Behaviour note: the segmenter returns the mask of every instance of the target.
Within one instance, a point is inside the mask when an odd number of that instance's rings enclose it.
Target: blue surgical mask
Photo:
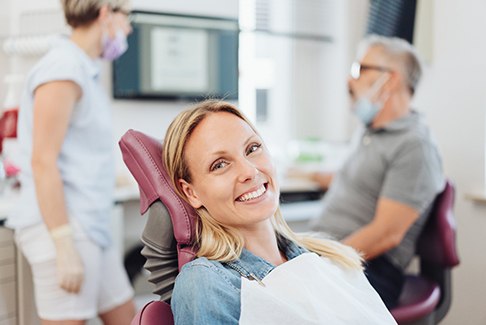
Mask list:
[[[366,97],[362,97],[357,100],[354,104],[352,110],[353,108],[354,113],[361,122],[365,125],[370,125],[373,120],[377,114],[381,109],[382,106],[377,103],[373,103],[370,99]]]
[[[370,88],[366,95],[359,97],[355,102],[352,107],[353,112],[362,123],[367,126],[372,123],[374,119],[383,106],[383,102],[374,102],[370,99],[380,91],[384,84],[388,80],[388,76],[383,77],[378,79]]]

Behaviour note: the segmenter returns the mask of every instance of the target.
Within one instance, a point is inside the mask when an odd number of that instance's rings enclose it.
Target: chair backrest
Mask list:
[[[454,199],[454,185],[447,179],[444,190],[435,198],[429,217],[417,242],[416,253],[419,259],[420,265],[419,274],[407,274],[405,284],[399,300],[399,304],[390,310],[392,314],[399,324],[435,324],[442,320],[447,313],[451,303],[451,268],[459,264],[459,260],[456,248],[456,227],[453,213]]]
[[[161,201],[169,213],[177,246],[179,269],[186,263],[195,257],[193,244],[195,229],[196,212],[191,206],[177,195],[165,168],[162,158],[162,146],[161,141],[135,130],[128,130],[122,137],[119,143],[125,163],[139,185],[140,195],[140,213],[144,214],[154,202]]]
[[[431,264],[439,265],[445,267],[452,267],[459,264],[459,260],[456,245],[456,227],[453,210],[455,194],[454,187],[448,179],[444,189],[436,198],[428,220],[419,239],[417,247],[417,252],[421,259]]]
[[[151,273],[148,280],[156,285],[155,293],[161,295],[161,301],[153,301],[146,304],[137,314],[132,321],[131,325],[171,325],[175,322],[169,304],[176,275],[184,264],[192,260],[195,256],[194,240],[196,213],[192,207],[177,195],[162,160],[162,148],[161,141],[135,130],[129,130],[122,137],[119,142],[123,157],[125,163],[139,185],[140,195],[140,211],[142,215],[148,214],[147,221],[142,238],[145,245],[141,252],[147,259],[145,266]]]
[[[436,312],[436,321],[441,320],[445,315],[450,307],[451,299],[451,269],[460,263],[456,245],[456,225],[453,211],[455,195],[455,190],[451,181],[447,180],[444,190],[436,197],[431,213],[418,240],[417,248],[417,252],[420,262],[420,274],[424,277],[432,280],[438,283],[440,288],[440,300]]]

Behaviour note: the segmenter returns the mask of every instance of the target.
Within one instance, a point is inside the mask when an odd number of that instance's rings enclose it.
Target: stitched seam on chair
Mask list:
[[[142,325],[142,316],[145,310],[146,309],[147,309],[149,305],[153,303],[153,301],[151,302],[146,304],[140,312],[140,316],[138,324],[141,325]]]
[[[126,150],[126,153],[129,154],[132,159],[136,164],[139,168],[141,171],[142,169],[140,164],[137,160],[132,158],[135,158],[132,152],[128,149],[127,145],[122,143]],[[150,196],[144,191],[142,190],[140,186],[139,187],[139,191],[141,191],[149,201],[152,201],[158,198],[155,194]],[[148,179],[146,175],[143,173],[140,174],[146,179]],[[149,182],[152,188],[154,188],[154,186]],[[148,207],[147,208],[148,210]]]
[[[147,154],[153,166],[159,175],[160,179],[166,184],[168,189],[170,190],[170,194],[175,198],[178,204],[182,209],[185,216],[188,216],[187,212],[181,201],[181,200],[177,194],[173,191],[170,185],[165,179],[157,165],[154,160],[153,160],[151,155],[146,147],[140,139],[135,133],[134,136],[137,140],[143,149]],[[186,221],[186,225],[188,225],[187,220],[184,221]],[[190,227],[186,227],[187,230]]]
[[[134,136],[139,143],[142,147],[144,151],[148,154],[149,157],[151,162],[155,168],[161,179],[167,186],[167,187],[170,191],[171,195],[175,198],[178,205],[182,208],[183,212],[186,217],[184,221],[186,225],[186,230],[190,230],[190,228],[188,220],[189,217],[187,212],[185,208],[180,200],[181,200],[177,194],[173,191],[163,176],[160,170],[153,159],[152,158],[149,152],[146,147],[137,135],[134,132]],[[186,244],[190,244],[188,243],[186,242]]]

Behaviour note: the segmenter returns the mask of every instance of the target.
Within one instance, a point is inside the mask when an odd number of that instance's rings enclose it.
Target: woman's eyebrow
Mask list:
[[[225,150],[217,150],[219,151],[211,152],[210,155],[213,156],[219,156],[223,155],[228,152]],[[253,140],[254,139],[259,137],[255,134],[254,134],[250,136],[242,143],[245,145],[245,146]]]
[[[248,139],[247,137],[247,139],[244,143],[244,145],[246,145],[256,138],[258,138],[258,135],[256,134],[251,135]]]

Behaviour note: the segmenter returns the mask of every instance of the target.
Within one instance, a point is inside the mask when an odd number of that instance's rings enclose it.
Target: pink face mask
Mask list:
[[[117,30],[114,38],[110,38],[109,33],[104,33],[102,37],[102,50],[101,57],[106,60],[110,60],[111,61],[116,59],[122,55],[126,51],[128,47],[127,38],[125,34],[124,34],[122,30]]]

